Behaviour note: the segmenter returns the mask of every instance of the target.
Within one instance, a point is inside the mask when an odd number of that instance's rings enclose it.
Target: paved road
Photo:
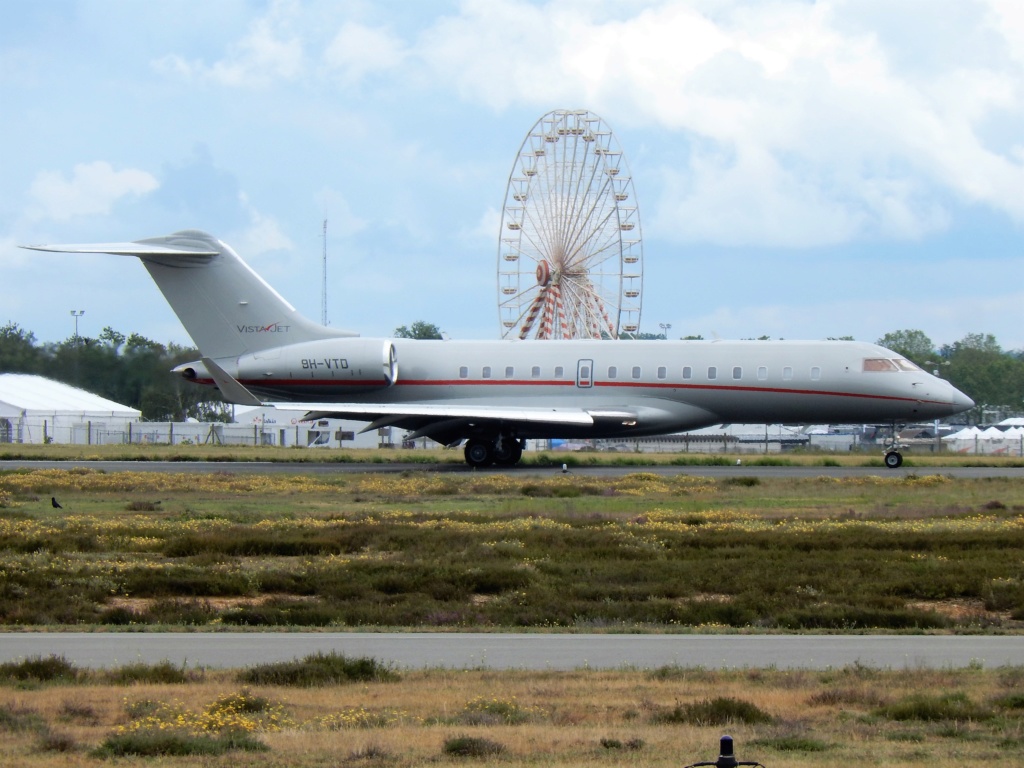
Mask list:
[[[510,472],[525,475],[542,475],[561,474],[561,469],[525,466],[512,470],[502,469],[474,470],[461,463],[443,464],[400,463],[396,464],[284,462],[128,461],[42,461],[0,460],[0,470],[27,469],[62,469],[82,467],[105,471],[147,471],[171,473],[282,473],[305,474],[340,473],[397,473],[411,471],[429,471],[459,474],[479,473],[493,474]],[[574,467],[569,471],[575,475],[594,477],[611,477],[637,472],[649,472],[666,475],[681,474],[706,477],[753,476],[764,478],[843,477],[928,475],[937,474],[964,479],[1003,477],[1024,479],[1024,467],[904,467],[898,470],[890,470],[880,467],[765,466],[745,465],[713,466],[655,466],[615,466]]]
[[[151,663],[167,660],[177,664],[221,668],[238,668],[266,662],[290,660],[320,651],[370,657],[406,668],[443,667],[458,669],[557,669],[679,666],[714,668],[778,668],[825,669],[857,664],[878,668],[957,668],[976,664],[989,668],[1024,665],[1024,636],[855,636],[757,635],[579,635],[456,633],[70,633],[0,633],[0,662],[56,653],[83,667],[108,667],[139,661]]]

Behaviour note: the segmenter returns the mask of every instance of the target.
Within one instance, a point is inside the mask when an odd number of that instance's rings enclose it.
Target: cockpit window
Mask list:
[[[887,358],[868,358],[863,360],[863,371],[868,372],[921,371],[918,366],[909,360],[904,358],[889,359]]]
[[[892,360],[884,358],[868,358],[863,360],[863,370],[866,372],[891,372],[899,370],[896,365]]]
[[[899,358],[894,360],[895,363],[900,370],[905,371],[921,371],[920,367],[908,359]]]

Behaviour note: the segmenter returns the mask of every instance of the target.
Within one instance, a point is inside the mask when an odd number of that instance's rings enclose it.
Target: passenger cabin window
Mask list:
[[[564,370],[563,366],[556,366],[554,369],[554,377],[559,379],[564,377]]]
[[[782,376],[783,380],[793,380],[793,368],[790,366],[785,366],[783,369]]]
[[[514,366],[507,366],[505,369],[505,378],[510,379],[514,378]]]
[[[608,378],[613,379],[617,378],[617,366],[610,366],[608,369]]]
[[[759,366],[757,370],[757,378],[762,381],[767,380],[767,370],[766,366]]]
[[[541,377],[540,376],[541,371],[540,366],[533,366],[531,370],[531,377],[536,379]]]
[[[468,366],[461,366],[459,369],[459,377],[463,379],[468,378]]]
[[[682,377],[685,381],[692,378],[692,366],[684,366],[682,370]]]
[[[732,369],[732,377],[734,380],[738,380],[742,379],[742,367],[737,366]]]
[[[491,366],[483,366],[482,371],[482,378],[487,379],[491,378]]]
[[[820,380],[821,376],[821,368],[817,366],[812,366],[810,373],[810,377],[812,381]]]
[[[717,367],[713,366],[708,368],[707,377],[709,380],[713,380],[717,379]]]
[[[632,379],[641,379],[641,366],[634,366],[632,369]]]
[[[667,368],[664,366],[659,366],[657,369],[657,377],[659,380],[663,380],[667,378]]]

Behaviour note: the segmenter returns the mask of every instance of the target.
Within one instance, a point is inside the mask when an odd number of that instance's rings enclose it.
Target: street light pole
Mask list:
[[[75,326],[75,332],[74,336],[75,342],[75,346],[77,347],[79,343],[78,323],[79,317],[85,314],[85,310],[71,310],[70,313],[74,318]]]
[[[667,341],[667,333],[671,328],[673,326],[669,323],[660,323],[659,326],[662,330],[662,334]]]

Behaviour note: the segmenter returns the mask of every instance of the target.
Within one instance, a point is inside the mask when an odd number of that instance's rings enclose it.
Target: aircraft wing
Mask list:
[[[468,422],[483,421],[531,422],[541,424],[587,426],[594,425],[595,417],[582,408],[568,407],[527,407],[459,404],[375,404],[345,403],[273,403],[278,410],[300,410],[306,412],[305,419],[338,418],[372,422],[362,431],[367,431],[384,426],[397,426],[406,428],[419,429],[427,425],[453,420]]]
[[[314,404],[281,403],[273,404],[280,410],[305,410],[304,419],[339,418],[370,422],[361,432],[391,426],[408,430],[410,440],[425,435],[445,445],[458,439],[475,429],[498,423],[506,426],[519,425],[520,434],[558,434],[563,431],[568,434],[596,428],[600,431],[649,433],[653,429],[679,429],[691,426],[704,426],[721,421],[715,415],[696,407],[662,401],[649,401],[643,405],[586,407],[574,405],[554,406],[498,405],[466,403],[361,404],[357,403],[336,403]]]

